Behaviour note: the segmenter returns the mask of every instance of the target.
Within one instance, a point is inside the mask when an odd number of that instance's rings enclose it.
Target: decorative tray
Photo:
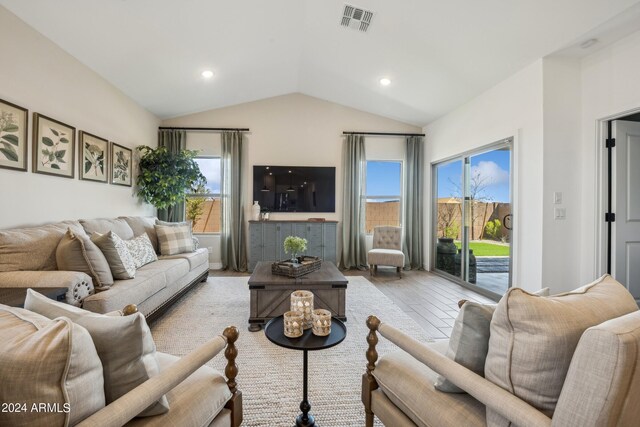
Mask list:
[[[320,269],[321,265],[321,260],[319,257],[309,256],[303,256],[298,258],[300,262],[298,263],[294,263],[290,260],[279,261],[272,263],[272,274],[280,275],[295,278],[305,275]]]

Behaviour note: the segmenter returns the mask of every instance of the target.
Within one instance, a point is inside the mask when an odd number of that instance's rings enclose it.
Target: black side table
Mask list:
[[[303,351],[303,399],[300,405],[302,413],[296,419],[296,427],[311,427],[316,426],[314,417],[309,413],[311,406],[308,400],[308,351],[320,350],[329,348],[339,344],[345,339],[347,330],[345,324],[332,316],[332,322],[331,333],[327,336],[322,337],[313,335],[312,329],[305,330],[302,336],[297,338],[289,338],[284,335],[284,326],[283,315],[271,319],[265,326],[265,334],[268,339],[275,344],[285,348]]]

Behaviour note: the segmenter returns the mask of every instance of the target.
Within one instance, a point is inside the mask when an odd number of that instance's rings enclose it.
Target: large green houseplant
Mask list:
[[[136,148],[140,153],[139,172],[137,180],[138,189],[137,194],[146,202],[151,204],[160,210],[167,209],[169,221],[180,219],[176,208],[182,209],[182,203],[187,192],[195,190],[206,183],[206,179],[200,170],[194,159],[199,152],[192,150],[183,150],[178,153],[172,153],[164,146],[153,148],[144,145]]]

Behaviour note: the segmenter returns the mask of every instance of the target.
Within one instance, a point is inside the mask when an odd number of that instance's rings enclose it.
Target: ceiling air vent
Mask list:
[[[371,23],[373,16],[373,12],[347,4],[345,4],[343,14],[341,21],[341,26],[349,28],[363,32],[367,32]]]

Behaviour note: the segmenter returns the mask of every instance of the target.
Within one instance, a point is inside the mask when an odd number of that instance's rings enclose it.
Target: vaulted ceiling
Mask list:
[[[295,92],[299,92],[412,124],[423,125],[464,103],[535,60],[558,50],[580,44],[583,35],[638,3],[634,0],[451,0],[358,0],[345,2],[375,12],[369,30],[361,32],[340,26],[345,1],[329,0],[107,0],[0,0],[1,4],[153,113],[164,118]],[[205,81],[200,74],[205,69],[213,70],[214,78]],[[378,83],[381,77],[390,77],[391,85],[384,87]]]

